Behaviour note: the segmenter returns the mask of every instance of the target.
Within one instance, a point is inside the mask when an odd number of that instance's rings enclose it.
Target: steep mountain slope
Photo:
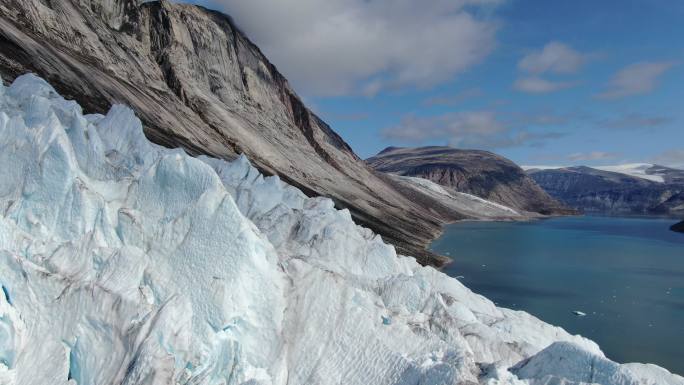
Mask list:
[[[401,176],[392,174],[388,174],[406,194],[408,196],[414,196],[418,194],[426,195],[433,199],[435,203],[431,206],[431,210],[438,212],[454,212],[449,216],[461,216],[465,219],[513,220],[517,219],[521,220],[530,219],[530,213],[522,213],[503,205],[492,202],[470,194],[459,192],[451,188],[443,186],[426,179],[415,177]]]
[[[650,210],[651,211],[656,214],[673,215],[678,215],[684,213],[684,184],[679,184],[671,187],[672,192],[679,191],[679,192],[674,194],[667,199]]]
[[[501,308],[433,268],[420,266],[412,258],[402,257],[369,230],[354,224],[348,210],[335,210],[330,199],[309,197],[275,177],[263,177],[243,156],[231,163],[204,156],[197,158],[147,142],[141,124],[130,109],[117,105],[106,115],[82,115],[81,106],[61,98],[48,84],[31,74],[17,79],[8,89],[0,85],[0,187],[0,384],[6,385],[300,385],[493,384],[504,385],[580,384],[626,385],[683,385],[684,379],[654,365],[615,363],[607,359],[593,342],[547,324],[526,313]]]
[[[236,27],[228,16],[193,5],[176,4],[169,1],[109,0],[1,0],[0,5],[0,75],[7,81],[27,72],[33,72],[49,80],[61,94],[80,103],[86,112],[105,112],[113,102],[130,105],[142,119],[147,137],[156,143],[170,147],[181,147],[193,155],[204,154],[229,160],[245,153],[264,174],[275,174],[310,195],[330,196],[340,208],[349,208],[358,221],[378,232],[406,253],[429,256],[422,248],[439,233],[442,222],[453,219],[437,215],[398,192],[391,179],[378,175],[356,156],[346,143],[304,105],[285,79],[260,51]]]
[[[607,171],[582,166],[556,169],[529,169],[528,174],[552,196],[572,207],[587,212],[595,212],[629,214],[651,214],[674,215],[684,212],[684,187],[679,178],[680,171],[659,166],[654,167],[654,172],[647,174],[647,177],[635,176],[635,172],[626,173]],[[654,181],[653,177],[659,178]]]
[[[391,147],[368,159],[367,163],[377,170],[383,172],[426,179],[461,192],[471,194],[521,211],[548,215],[572,212],[547,194],[515,164],[509,160],[487,151],[454,149],[449,147],[430,146],[417,148],[403,148]]]

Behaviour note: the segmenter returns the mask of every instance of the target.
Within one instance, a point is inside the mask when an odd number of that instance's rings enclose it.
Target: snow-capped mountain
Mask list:
[[[243,156],[232,162],[205,157],[197,158],[147,142],[140,122],[127,107],[115,106],[105,115],[83,115],[79,104],[63,99],[44,80],[27,74],[0,90],[0,267],[0,385],[214,384],[613,384],[684,384],[684,379],[653,365],[613,363],[590,341],[547,324],[526,313],[501,308],[433,268],[420,266],[412,258],[399,256],[380,237],[354,223],[348,210],[336,210],[331,199],[309,197],[275,177],[263,177]]]
[[[628,163],[628,164],[597,166],[588,167],[597,170],[606,171],[643,179],[654,182],[665,183],[680,183],[684,184],[684,170],[655,164],[645,163]],[[522,166],[522,168],[529,171],[567,169],[569,168],[585,167],[587,166]]]
[[[530,167],[527,172],[535,181],[551,195],[570,206],[583,211],[618,214],[650,214],[680,216],[684,214],[684,171],[657,165],[643,164],[632,164],[617,166],[591,167],[584,166],[551,168]]]
[[[619,173],[652,181],[661,183],[665,183],[665,179],[663,173],[664,169],[659,166],[653,164],[641,163],[633,163],[629,164],[626,164],[610,166],[597,166],[593,168],[600,170]]]

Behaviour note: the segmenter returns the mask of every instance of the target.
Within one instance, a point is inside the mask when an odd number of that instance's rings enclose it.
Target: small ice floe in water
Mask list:
[[[482,264],[482,267],[486,267],[486,264]]]
[[[391,317],[387,316],[389,317],[381,316],[383,325],[390,325],[391,323]]]
[[[572,313],[578,316],[583,317],[587,315],[587,314],[583,312],[578,310],[574,310],[573,312],[572,310]]]

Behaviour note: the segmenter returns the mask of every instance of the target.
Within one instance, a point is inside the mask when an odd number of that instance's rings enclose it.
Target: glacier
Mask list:
[[[622,384],[684,384],[684,379],[652,364],[617,364],[606,358],[594,342],[543,322],[525,312],[503,309],[432,267],[421,267],[413,258],[399,255],[379,237],[354,223],[348,210],[337,210],[329,198],[309,197],[275,177],[264,177],[243,156],[231,162],[205,157],[192,158],[179,149],[168,149],[149,143],[132,109],[116,105],[105,115],[84,115],[79,104],[63,99],[47,82],[29,73],[0,88],[0,369],[0,385],[203,384],[212,385],[323,384]]]

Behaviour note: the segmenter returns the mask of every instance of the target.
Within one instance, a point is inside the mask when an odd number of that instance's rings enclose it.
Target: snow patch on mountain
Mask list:
[[[599,166],[591,166],[591,168],[598,170],[618,173],[655,182],[664,183],[665,181],[664,177],[658,173],[658,166],[646,163],[630,163],[630,164]],[[525,171],[538,170],[561,169],[570,167],[572,166],[555,166],[533,165],[527,165],[525,166],[521,166]]]
[[[507,206],[478,197],[474,195],[456,191],[453,189],[440,185],[430,180],[417,177],[404,176],[392,174],[387,175],[402,184],[410,186],[428,195],[456,211],[476,218],[526,218],[521,213]],[[533,216],[533,213],[527,213],[527,215]]]
[[[662,183],[665,181],[663,176],[655,174],[650,171],[655,167],[653,164],[641,163],[634,163],[632,164],[627,164],[611,166],[601,166],[593,167],[599,170],[606,171],[615,172],[652,181]]]
[[[606,380],[606,384],[684,384],[684,379],[652,365],[619,365],[608,361],[593,342],[547,324],[526,313],[500,308],[446,275],[400,255],[370,231],[354,224],[347,210],[337,210],[328,198],[310,198],[275,177],[263,177],[243,156],[232,163],[204,157],[197,159],[147,142],[140,122],[127,107],[114,106],[107,115],[84,115],[77,103],[62,99],[44,80],[25,74],[8,87],[0,88],[0,255],[0,384],[72,385],[121,384],[540,384],[584,381],[582,373]],[[589,373],[588,361],[600,363]]]

